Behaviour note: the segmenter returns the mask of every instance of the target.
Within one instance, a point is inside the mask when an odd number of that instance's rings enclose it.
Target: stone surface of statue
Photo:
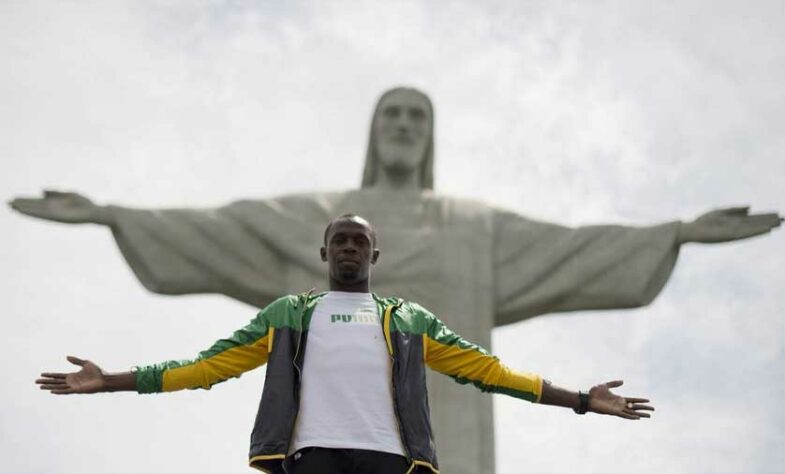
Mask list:
[[[746,207],[713,211],[690,223],[673,222],[647,227],[605,225],[574,228],[536,221],[477,202],[433,193],[434,114],[428,97],[412,89],[398,88],[383,94],[373,116],[362,189],[344,192],[300,194],[261,200],[243,200],[215,209],[139,210],[112,206],[100,207],[76,193],[47,192],[43,199],[17,199],[11,204],[16,210],[37,217],[69,223],[93,222],[109,225],[127,262],[148,291],[164,294],[219,293],[260,308],[283,294],[326,288],[323,265],[318,254],[324,226],[330,218],[347,212],[366,216],[377,228],[381,256],[372,276],[372,289],[381,295],[396,295],[421,303],[466,338],[489,348],[492,328],[546,313],[579,310],[635,307],[648,304],[659,293],[674,267],[681,243],[730,241],[764,233],[781,224],[778,214],[748,215]],[[492,398],[471,387],[462,387],[445,377],[431,374],[429,382],[431,406],[442,471],[448,473],[494,472]]]

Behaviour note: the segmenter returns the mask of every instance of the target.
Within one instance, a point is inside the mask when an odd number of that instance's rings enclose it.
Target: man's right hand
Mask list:
[[[91,223],[111,225],[112,221],[112,215],[108,208],[96,205],[88,198],[79,194],[71,192],[62,192],[46,190],[42,198],[17,198],[9,203],[10,207],[17,211],[27,215],[43,219],[66,223]]]
[[[99,366],[88,360],[83,360],[73,356],[67,356],[67,360],[82,368],[78,372],[66,373],[42,373],[40,378],[35,381],[42,390],[47,390],[54,394],[75,394],[79,393],[86,394],[104,392],[127,391],[136,391],[136,374],[133,372],[109,373],[104,372]]]
[[[40,378],[36,380],[42,390],[48,390],[54,394],[95,393],[107,391],[107,385],[104,372],[100,367],[90,361],[71,356],[67,356],[67,360],[72,363],[81,367],[78,372],[66,373],[42,373]]]

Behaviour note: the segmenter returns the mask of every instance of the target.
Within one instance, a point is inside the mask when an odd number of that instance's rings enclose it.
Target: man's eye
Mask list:
[[[357,238],[352,238],[353,244],[358,247],[367,247],[369,244],[367,239],[363,237],[355,237]]]

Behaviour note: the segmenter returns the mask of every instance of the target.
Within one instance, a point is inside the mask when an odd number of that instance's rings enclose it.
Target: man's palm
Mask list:
[[[53,394],[96,393],[102,391],[105,386],[104,374],[101,368],[95,364],[87,360],[83,360],[72,356],[67,356],[68,361],[82,368],[78,372],[66,373],[42,373],[40,379],[36,380],[42,390],[50,390]]]
[[[624,397],[612,393],[609,389],[621,386],[624,381],[616,380],[592,387],[589,393],[589,410],[596,413],[617,416],[628,419],[636,420],[640,418],[649,418],[650,414],[646,411],[654,411],[654,407],[645,404],[649,402],[649,399]]]

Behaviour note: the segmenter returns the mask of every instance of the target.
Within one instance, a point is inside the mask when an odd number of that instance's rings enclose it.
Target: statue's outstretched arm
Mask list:
[[[111,206],[99,206],[86,197],[72,192],[45,191],[43,197],[15,199],[9,203],[14,210],[36,218],[72,224],[94,223],[109,226],[126,261],[145,288],[156,293],[174,295],[216,292],[258,307],[266,305],[281,293],[284,266],[275,249],[256,231],[248,227],[248,222],[257,218],[264,223],[268,219],[262,214],[251,211],[239,212],[236,205],[213,209],[182,209],[148,210]]]
[[[676,261],[681,244],[691,242],[713,243],[733,241],[767,233],[780,225],[783,219],[775,213],[749,215],[747,206],[711,211],[690,222],[674,222],[646,227],[602,225],[571,228],[527,219],[511,212],[501,211],[496,214],[495,263],[496,325],[508,324],[541,314],[567,311],[640,307],[649,304],[659,293],[669,278]]]
[[[639,307],[650,303],[665,285],[676,262],[680,246],[679,237],[682,223],[674,222],[646,227],[610,225],[596,225],[573,228],[527,219],[512,212],[499,212],[496,217],[495,258],[494,264],[495,314],[496,325],[510,324],[536,315],[569,311]]]

